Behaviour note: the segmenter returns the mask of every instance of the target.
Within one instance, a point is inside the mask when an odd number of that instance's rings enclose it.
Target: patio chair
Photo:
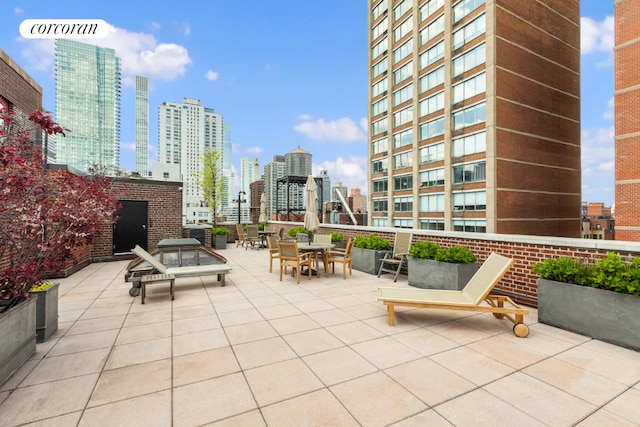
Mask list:
[[[257,243],[259,249],[262,243],[262,238],[259,233],[257,225],[247,225],[247,233],[245,239],[246,243],[245,250],[251,245],[252,248],[255,248]]]
[[[340,248],[337,248],[325,250],[325,273],[328,278],[328,267],[331,263],[332,270],[332,274],[336,273],[335,272],[335,263],[341,263],[343,266],[343,279],[347,280],[346,277],[347,265],[349,268],[349,275],[352,275],[352,255],[353,239],[349,238],[344,249]]]
[[[331,234],[314,234],[313,239],[313,243],[323,243],[330,244],[331,242]]]
[[[238,237],[238,239],[236,247],[240,246],[244,246],[246,242],[246,234],[241,224],[236,224],[236,228]]]
[[[519,337],[526,337],[529,333],[529,328],[523,323],[525,314],[529,314],[529,310],[518,305],[507,296],[489,294],[500,280],[513,265],[514,260],[493,252],[482,265],[462,290],[422,289],[380,287],[378,300],[388,307],[388,323],[391,327],[395,324],[394,311],[394,306],[401,306],[482,312],[491,312],[498,319],[506,317],[514,323],[513,330],[514,334]],[[486,305],[480,305],[485,301]]]
[[[393,252],[392,254],[386,253],[381,260],[381,264],[378,273],[379,278],[383,272],[394,273],[394,282],[396,282],[399,274],[403,266],[407,266],[408,262],[408,254],[411,241],[411,233],[403,232],[397,232],[395,238]]]
[[[292,278],[295,271],[297,278],[297,284],[301,283],[300,282],[301,269],[305,266],[307,267],[308,276],[310,281],[312,274],[312,265],[314,257],[314,251],[300,253],[298,250],[298,246],[297,242],[287,242],[279,241],[278,245],[280,253],[280,280],[282,282],[283,272],[288,267],[292,267]]]
[[[274,235],[266,235],[268,249],[269,253],[270,269],[271,274],[272,270],[273,259],[279,259],[280,255],[278,243],[278,237]]]

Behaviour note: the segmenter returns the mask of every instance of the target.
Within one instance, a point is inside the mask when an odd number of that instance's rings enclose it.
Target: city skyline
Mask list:
[[[44,88],[44,109],[55,110],[55,84],[53,40],[24,40],[19,35],[19,24],[25,19],[48,18],[100,18],[113,26],[107,38],[83,41],[113,48],[122,59],[122,99],[121,166],[130,171],[135,171],[135,75],[149,78],[149,120],[150,164],[158,158],[157,107],[163,102],[180,102],[185,97],[197,98],[223,115],[231,127],[234,173],[238,178],[240,157],[258,157],[262,167],[276,155],[283,155],[299,146],[313,154],[313,175],[327,169],[332,181],[367,192],[367,15],[365,3],[331,1],[320,3],[290,3],[285,13],[262,2],[211,4],[196,2],[198,13],[189,12],[187,7],[168,12],[144,2],[126,6],[130,13],[122,14],[117,2],[99,6],[76,2],[59,5],[53,10],[41,0],[25,4],[3,4],[0,9],[7,20],[1,30],[3,49]],[[606,2],[588,1],[581,4],[582,74],[582,200],[601,201],[608,205],[613,204],[613,6]]]

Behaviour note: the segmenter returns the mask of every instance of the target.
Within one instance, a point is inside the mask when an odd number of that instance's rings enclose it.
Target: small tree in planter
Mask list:
[[[368,273],[377,275],[380,268],[381,260],[386,253],[390,252],[392,246],[389,240],[371,233],[367,236],[358,235],[355,237],[352,254],[352,265],[354,269]]]
[[[213,237],[212,241],[214,248],[219,249],[226,249],[227,237],[231,231],[225,227],[213,227],[212,230],[212,237]]]
[[[640,272],[640,257],[636,257],[625,263],[617,253],[609,252],[605,258],[593,264],[577,259],[562,257],[532,264],[531,271],[539,276],[538,283],[538,317],[540,322],[640,351]]]
[[[422,241],[413,244],[409,251],[408,266],[408,284],[422,288],[437,289],[460,290],[465,286],[478,269],[475,256],[469,248],[462,246],[453,246],[447,249],[443,249],[436,242]]]

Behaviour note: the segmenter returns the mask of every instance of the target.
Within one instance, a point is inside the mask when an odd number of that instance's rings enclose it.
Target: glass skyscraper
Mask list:
[[[113,49],[106,48],[59,38],[56,42],[56,121],[69,130],[65,138],[57,138],[57,163],[68,165],[85,172],[94,165],[106,167],[108,174],[116,174],[119,165],[120,113],[120,60]]]
[[[136,131],[136,171],[142,176],[149,176],[148,146],[149,134],[149,101],[148,80],[146,77],[136,76],[136,123],[135,127]]]

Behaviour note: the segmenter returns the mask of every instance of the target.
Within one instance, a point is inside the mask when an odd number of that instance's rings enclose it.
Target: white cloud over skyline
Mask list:
[[[309,115],[304,114],[299,116],[299,120],[303,122],[294,126],[294,130],[304,135],[311,140],[322,141],[348,142],[355,141],[366,141],[367,135],[362,126],[362,121],[354,122],[351,118],[345,117],[335,120],[327,121],[321,118],[315,120]]]

